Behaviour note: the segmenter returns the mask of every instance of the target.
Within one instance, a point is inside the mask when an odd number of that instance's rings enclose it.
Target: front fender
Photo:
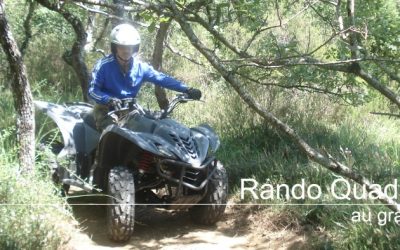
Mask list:
[[[56,124],[61,132],[64,144],[64,147],[58,156],[69,154],[75,154],[79,152],[87,153],[91,152],[96,148],[99,136],[98,132],[87,125],[80,116],[80,113],[85,112],[89,113],[92,109],[87,106],[75,106],[67,107],[62,105],[41,101],[34,101],[35,107],[51,118]]]
[[[220,145],[220,141],[218,136],[215,132],[209,125],[205,124],[202,124],[196,127],[190,129],[197,132],[198,132],[204,135],[209,141],[211,150],[215,153],[218,149]]]
[[[110,125],[104,129],[101,135],[98,150],[98,163],[94,172],[94,183],[103,190],[105,190],[107,181],[106,181],[108,170],[117,165],[126,164],[126,160],[129,159],[135,160],[140,158],[141,151],[144,150],[149,152],[157,156],[161,156],[162,158],[177,159],[177,158],[170,149],[165,148],[166,142],[161,138],[145,133],[134,132],[124,128],[119,127],[116,125]]]

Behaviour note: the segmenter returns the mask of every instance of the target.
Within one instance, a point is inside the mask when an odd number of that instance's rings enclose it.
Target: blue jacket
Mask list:
[[[157,71],[151,66],[149,64],[141,62],[136,59],[132,59],[130,63],[128,72],[124,74],[115,56],[111,54],[99,60],[95,66],[92,75],[92,80],[89,87],[89,96],[94,99],[97,103],[104,104],[108,102],[110,97],[115,97],[120,99],[136,97],[143,82],[148,81],[163,87],[180,92],[186,92],[188,88],[185,84],[167,75]]]

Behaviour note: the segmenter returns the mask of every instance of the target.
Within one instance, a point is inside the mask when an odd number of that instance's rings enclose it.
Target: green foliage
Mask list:
[[[49,181],[50,177],[42,172],[38,170],[33,174],[29,176],[22,176],[16,163],[15,155],[16,151],[14,147],[10,146],[9,141],[13,139],[13,128],[1,130],[0,136],[0,145],[4,146],[0,152],[0,184],[0,224],[0,249],[56,249],[68,240],[68,234],[72,232],[72,227],[67,224],[71,222],[70,213],[66,208],[66,204],[64,200],[56,195],[57,188]]]
[[[268,110],[293,127],[311,146],[327,151],[337,159],[363,174],[375,183],[387,184],[400,175],[400,146],[399,129],[400,121],[369,114],[370,109],[384,107],[388,104],[376,97],[370,104],[356,107],[340,105],[335,99],[323,98],[317,94],[301,92],[297,90],[284,91],[275,87],[264,88],[248,86],[248,91],[262,103]],[[241,178],[255,178],[261,183],[281,184],[285,183],[292,186],[304,178],[306,183],[314,183],[328,190],[333,180],[339,177],[314,163],[309,161],[290,140],[267,125],[221,82],[214,82],[210,84],[206,82],[196,86],[203,90],[205,103],[190,103],[182,106],[175,112],[175,116],[186,124],[193,126],[204,121],[214,127],[221,138],[221,147],[217,154],[228,170],[232,195],[237,198]],[[392,222],[384,226],[378,226],[375,220],[371,224],[351,222],[352,211],[371,210],[374,216],[381,211],[388,212],[383,206],[326,206],[310,205],[316,203],[338,203],[337,199],[325,192],[322,200],[315,201],[308,199],[304,201],[288,200],[283,197],[265,202],[267,203],[298,203],[302,206],[275,206],[276,213],[286,213],[295,215],[300,224],[323,229],[328,236],[324,243],[340,249],[365,249],[369,248],[394,249],[394,236],[400,232],[398,226]],[[199,68],[194,66],[188,66],[173,73],[184,79],[203,77]]]
[[[349,225],[348,234],[345,240],[341,245],[349,249],[360,249],[364,250],[373,249],[397,249],[400,242],[398,235],[399,231],[398,226],[393,223],[388,223],[387,225],[376,227],[370,225],[366,223],[361,223],[357,224]]]
[[[369,111],[393,109],[377,92],[368,88],[362,80],[351,75],[309,66],[277,67],[273,69],[258,68],[240,65],[244,61],[198,25],[192,24],[200,40],[225,61],[224,65],[245,77],[240,78],[247,91],[269,111],[293,127],[311,146],[327,151],[342,162],[359,171],[377,183],[385,183],[400,175],[400,164],[399,121],[371,115]],[[165,52],[163,64],[166,72],[203,91],[205,103],[195,102],[183,105],[174,114],[176,118],[191,126],[201,123],[209,123],[220,134],[221,144],[218,157],[228,169],[232,196],[236,196],[241,178],[255,178],[261,182],[295,184],[303,177],[307,183],[315,183],[323,187],[329,186],[336,176],[307,159],[291,141],[267,124],[242,102],[233,90],[227,86],[222,78],[190,44],[188,40],[176,24],[172,24],[168,42],[180,52],[204,64],[204,67],[196,66],[168,51]],[[317,59],[324,61],[336,61],[350,58],[350,51],[347,45],[337,37],[327,42],[332,33],[332,24],[336,25],[336,10],[324,1],[320,1],[311,8],[304,10],[309,1],[222,1],[209,1],[208,10],[200,9],[199,14],[234,46],[240,49],[245,46],[259,27],[272,27],[284,21],[281,27],[268,30],[258,35],[248,49],[249,53],[266,62],[275,60],[282,64],[294,62],[299,55],[307,55],[326,42],[324,46],[311,55]],[[13,105],[6,68],[2,68],[0,76],[0,106],[3,116],[0,126],[0,203],[9,205],[0,206],[0,248],[56,248],[65,240],[62,228],[69,220],[64,200],[56,195],[58,189],[51,184],[44,162],[38,158],[37,170],[32,178],[27,179],[19,175],[16,164],[16,155]],[[35,99],[58,102],[79,100],[80,92],[76,77],[71,69],[62,59],[63,53],[70,48],[74,39],[73,30],[62,17],[42,7],[38,7],[32,21],[32,28],[34,35],[24,60],[27,67]],[[397,245],[398,226],[391,224],[382,227],[361,223],[350,223],[351,211],[369,208],[375,216],[383,207],[338,206],[311,206],[277,207],[277,213],[288,213],[304,224],[326,230],[329,239],[336,248],[361,249],[389,249]],[[399,58],[399,3],[379,0],[367,1],[356,5],[358,41],[366,54],[382,57]],[[148,30],[143,29],[141,54],[145,61],[150,61],[156,24],[166,19],[145,11],[139,14],[143,21],[151,24]],[[6,1],[12,28],[20,44],[24,36],[22,25],[27,6],[14,1]],[[364,62],[362,66],[390,87],[398,88],[375,63]],[[143,87],[140,95],[141,103],[146,106],[157,108],[152,85]],[[43,118],[39,118],[38,137],[51,125]],[[101,55],[93,53],[86,56],[89,69]],[[66,4],[82,21],[87,16],[83,11]],[[282,203],[299,202],[281,197],[271,202]],[[318,202],[334,203],[335,199],[328,195]],[[178,1],[181,6],[190,6],[196,1]],[[386,63],[393,72],[398,72],[396,64]],[[101,48],[108,51],[108,40],[104,39]],[[345,4],[340,11],[347,23]],[[249,78],[260,80],[264,85],[254,84]],[[6,65],[4,55],[0,54],[0,64]],[[276,3],[282,20],[276,16]],[[306,199],[305,204],[316,202]],[[51,203],[51,206],[37,205]]]
[[[364,28],[369,28],[368,32],[370,35],[366,41],[369,48],[372,54],[384,57],[395,58],[399,57],[399,50],[400,44],[398,28],[400,24],[400,20],[398,3],[395,1],[368,1],[368,4],[360,6],[360,13],[364,21],[364,25],[369,25]]]

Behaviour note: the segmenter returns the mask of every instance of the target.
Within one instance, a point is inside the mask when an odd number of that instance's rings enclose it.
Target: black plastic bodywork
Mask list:
[[[36,107],[53,119],[61,131],[64,143],[64,147],[56,158],[60,160],[67,157],[75,159],[75,164],[67,166],[62,166],[73,171],[82,179],[90,179],[92,185],[104,190],[108,172],[112,167],[120,165],[133,168],[141,178],[143,173],[135,169],[145,152],[151,156],[151,163],[155,172],[145,173],[146,176],[160,177],[166,182],[177,185],[179,189],[185,188],[195,191],[203,190],[212,174],[214,158],[213,153],[219,148],[219,139],[213,130],[207,125],[203,125],[193,128],[189,128],[169,118],[160,119],[136,113],[129,114],[120,125],[110,125],[100,134],[94,127],[93,117],[91,115],[92,107],[84,103],[73,103],[69,105],[61,105],[45,102],[35,101]],[[72,180],[68,178],[68,184],[75,184]]]

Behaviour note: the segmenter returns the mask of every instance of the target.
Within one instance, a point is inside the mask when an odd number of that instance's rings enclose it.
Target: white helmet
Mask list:
[[[140,36],[138,32],[132,25],[128,24],[120,24],[113,28],[110,35],[111,41],[112,44],[123,45],[131,46],[135,46],[140,44]]]

